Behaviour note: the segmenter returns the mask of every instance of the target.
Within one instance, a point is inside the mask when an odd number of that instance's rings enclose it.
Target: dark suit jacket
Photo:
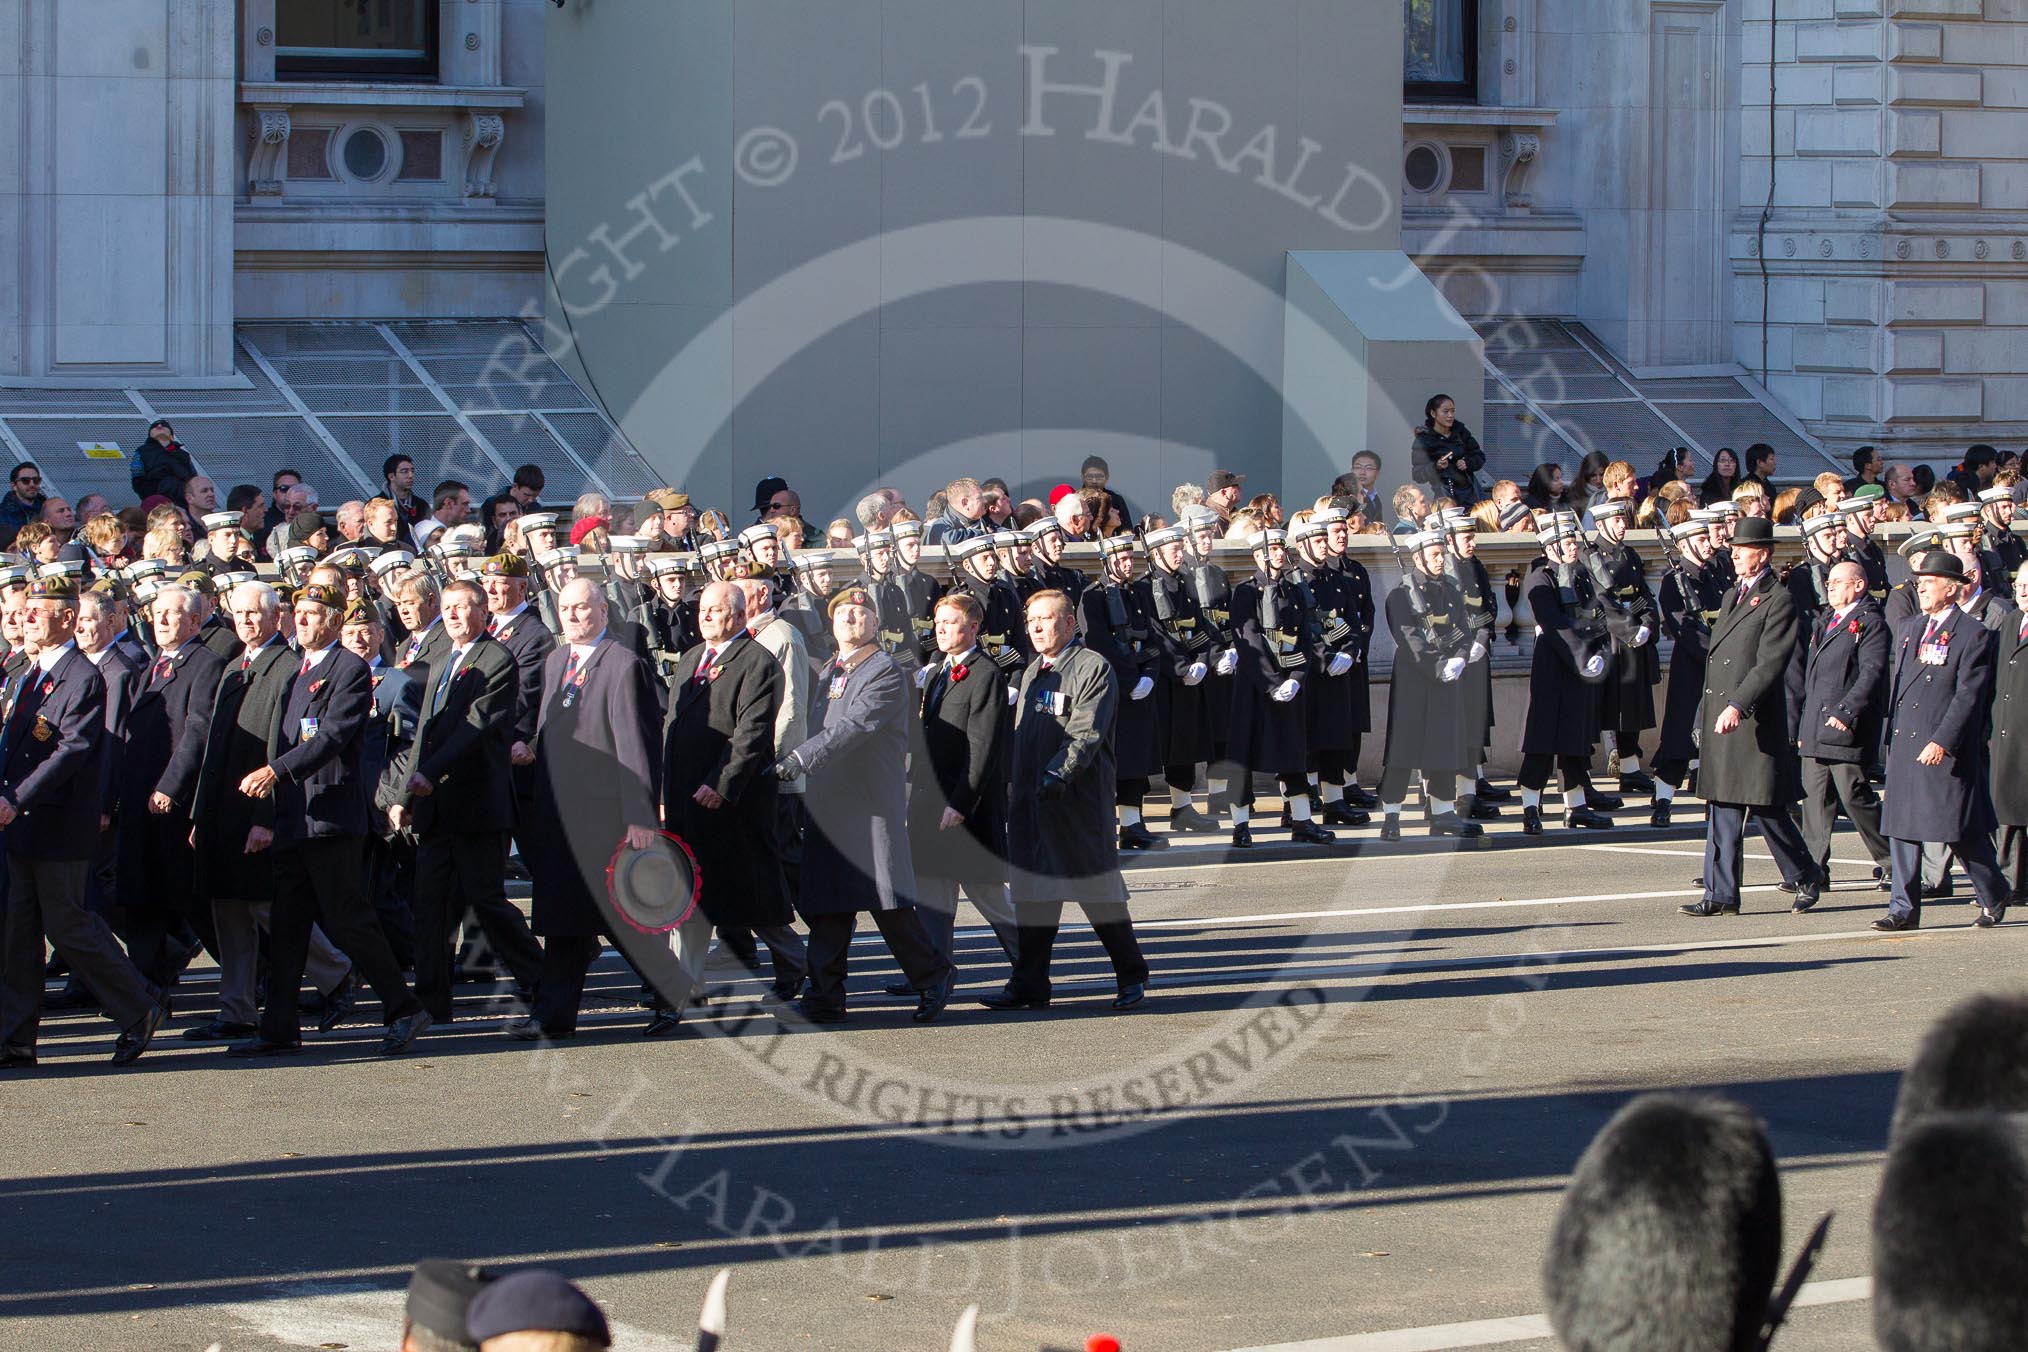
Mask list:
[[[1698,716],[1702,739],[1699,789],[1708,802],[1763,807],[1796,800],[1800,793],[1799,758],[1790,729],[1785,678],[1795,645],[1796,616],[1791,595],[1776,579],[1771,568],[1764,570],[1744,600],[1738,584],[1728,587],[1709,640],[1702,702]],[[1733,732],[1720,737],[1712,731],[1720,712],[1729,705],[1739,709],[1744,720]]]
[[[112,816],[117,805],[119,775],[131,723],[131,709],[149,676],[149,665],[145,659],[137,659],[120,645],[113,645],[102,654],[97,664],[107,687],[106,712],[106,740],[100,756],[101,815]]]
[[[105,732],[105,681],[96,667],[74,647],[61,656],[47,674],[32,669],[0,736],[4,741],[4,762],[0,762],[0,794],[13,803],[20,815],[6,830],[6,848],[12,853],[39,860],[89,860],[98,849],[101,788],[98,771]]]
[[[545,666],[550,655],[557,647],[557,639],[543,623],[535,608],[531,606],[500,626],[494,637],[512,656],[516,665],[516,708],[513,725],[513,740],[533,746],[544,694]]]
[[[387,805],[397,800],[402,784],[394,776],[412,741],[420,720],[422,687],[407,671],[385,664],[368,668],[372,690],[372,702],[361,745],[361,772],[372,796],[370,810],[374,830],[385,835],[389,829],[385,817]]]
[[[942,665],[936,668],[918,700],[919,716],[912,722],[908,831],[918,877],[952,878],[988,884],[1006,880],[1007,750],[1011,717],[1006,698],[1007,683],[995,665],[976,649],[964,660],[965,679],[953,682]],[[965,818],[963,826],[946,831],[938,827],[945,807],[953,808]]]
[[[199,630],[198,639],[208,648],[223,659],[230,661],[235,660],[242,654],[245,645],[239,638],[232,624],[222,619],[215,613]]]
[[[1992,792],[1996,815],[2002,825],[2028,826],[2028,638],[2023,638],[2019,614],[1996,634],[1996,664],[1989,744]]]
[[[534,771],[535,812],[519,831],[534,883],[532,921],[537,934],[594,936],[610,928],[595,899],[606,894],[605,869],[628,826],[658,824],[662,765],[660,701],[648,666],[609,634],[591,653],[568,689],[563,679],[570,657],[569,645],[557,644],[543,667]]]
[[[431,623],[421,635],[412,635],[402,643],[396,658],[396,666],[408,672],[418,683],[426,682],[428,674],[452,647],[449,636],[440,619]]]
[[[247,673],[239,671],[239,653],[227,664],[207,726],[206,744],[191,813],[196,829],[197,867],[207,896],[260,902],[273,898],[271,852],[245,853],[246,837],[254,826],[275,829],[275,798],[255,799],[239,793],[238,785],[247,774],[267,764],[288,683],[301,657],[278,637],[264,647]]]
[[[1862,598],[1835,630],[1827,632],[1831,613],[1821,615],[1798,641],[1800,676],[1795,720],[1802,754],[1825,762],[1858,763],[1871,754],[1870,714],[1878,702],[1886,674],[1890,644],[1888,627],[1878,607]],[[1849,730],[1841,733],[1826,722],[1835,715]]]
[[[424,689],[419,729],[399,772],[403,782],[398,800],[413,813],[417,832],[481,833],[511,830],[514,818],[509,752],[514,729],[516,668],[511,654],[493,638],[482,634],[476,639],[446,686],[434,669]],[[417,772],[436,784],[433,793],[418,798],[408,793],[407,782]],[[447,640],[438,665],[448,662],[456,647]]]
[[[811,703],[811,735],[793,752],[807,774],[803,798],[807,815],[798,909],[805,917],[912,907],[916,888],[907,829],[908,799],[906,772],[912,684],[895,658],[876,650],[844,675],[834,666],[820,673]]]
[[[371,706],[371,679],[367,663],[341,646],[334,646],[310,672],[293,674],[269,746],[269,765],[278,776],[274,791],[276,844],[282,847],[309,839],[364,836],[368,826],[368,791],[361,770],[361,739]]]
[[[1882,832],[1897,839],[1951,843],[1995,827],[1986,762],[1987,725],[1994,675],[1994,637],[1979,621],[1953,606],[1941,618],[1943,661],[1935,666],[1921,662],[1918,649],[1929,618],[1919,612],[1895,626],[1886,756],[1887,780],[1882,819]],[[1934,741],[1947,753],[1941,766],[1922,766],[1917,759],[1924,746]]]
[[[791,912],[780,860],[776,813],[779,783],[770,771],[775,758],[774,727],[784,688],[782,670],[771,653],[742,632],[719,651],[717,678],[695,679],[707,647],[701,644],[683,655],[672,678],[663,739],[663,789],[668,829],[684,839],[696,855],[702,875],[701,906],[715,923],[752,927],[789,923]],[[695,790],[708,784],[727,801],[723,808],[707,810],[694,803]]]

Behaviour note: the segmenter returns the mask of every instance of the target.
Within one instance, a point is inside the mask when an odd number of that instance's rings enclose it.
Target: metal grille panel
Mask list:
[[[1752,395],[1738,380],[1727,377],[1713,378],[1675,378],[1635,382],[1643,396],[1656,401],[1671,399],[1752,399]]]
[[[563,438],[596,475],[621,496],[637,496],[659,486],[661,481],[650,466],[597,415],[585,413],[563,413],[549,416],[549,420]]]
[[[326,429],[359,464],[370,467],[375,481],[384,458],[398,452],[409,456],[415,464],[417,492],[428,496],[437,484],[451,478],[467,485],[475,504],[505,487],[505,476],[452,417],[445,415],[392,417],[334,416],[324,421]]]
[[[511,321],[460,321],[442,322],[407,322],[390,324],[388,328],[398,340],[420,359],[449,354],[485,356],[507,348],[509,360],[518,351],[535,351],[534,344],[525,325]]]
[[[376,329],[370,324],[346,321],[326,323],[259,323],[240,326],[241,336],[254,343],[270,361],[282,357],[323,354],[388,354],[391,350]]]
[[[542,497],[547,502],[571,501],[593,487],[582,469],[563,449],[538,420],[528,415],[483,415],[472,418],[482,435],[512,467],[531,462],[542,470],[545,482]]]
[[[1702,463],[1709,465],[1710,458],[1721,445],[1741,449],[1756,442],[1764,442],[1777,449],[1779,470],[1784,477],[1807,475],[1833,466],[1831,461],[1788,427],[1768,409],[1757,402],[1748,404],[1656,404],[1659,408],[1691,435],[1704,453]]]
[[[1551,427],[1520,406],[1510,405],[1488,408],[1484,428],[1478,432],[1481,445],[1487,456],[1486,474],[1491,480],[1510,479],[1525,483],[1535,465],[1546,462],[1573,464],[1575,457]]]

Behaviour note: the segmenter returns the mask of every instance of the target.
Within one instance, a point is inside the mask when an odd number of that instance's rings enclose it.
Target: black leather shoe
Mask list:
[[[1679,913],[1700,918],[1740,914],[1740,908],[1737,903],[1721,903],[1713,899],[1707,898],[1697,903],[1678,906]]]
[[[1144,983],[1137,982],[1122,984],[1110,1006],[1114,1010],[1127,1010],[1135,1008],[1145,1003],[1147,998]]]
[[[230,1044],[227,1049],[227,1055],[238,1058],[253,1058],[296,1054],[302,1049],[299,1041],[272,1041],[264,1037],[257,1036],[251,1039]]]
[[[1215,833],[1218,829],[1217,821],[1189,804],[1173,810],[1168,821],[1171,832],[1190,833]]]
[[[1619,775],[1619,788],[1621,794],[1630,797],[1652,796],[1655,788],[1655,781],[1651,775],[1643,770],[1632,773]]]
[[[1994,910],[1981,907],[1979,915],[1974,921],[1974,925],[1979,928],[1994,928],[2003,922],[2005,911],[2005,907]]]
[[[1919,921],[1912,915],[1898,918],[1890,915],[1871,922],[1870,929],[1880,932],[1904,932],[1919,929]]]
[[[928,991],[920,993],[917,1008],[911,1013],[911,1020],[916,1023],[925,1024],[933,1021],[946,1009],[955,986],[955,972],[947,975]]]
[[[1654,803],[1651,809],[1649,821],[1651,828],[1668,828],[1671,824],[1671,803],[1667,800],[1659,800]]]
[[[1790,910],[1793,915],[1807,912],[1817,904],[1821,896],[1821,884],[1815,883],[1799,884],[1795,890],[1795,898]]]
[[[1399,814],[1384,814],[1379,834],[1379,839],[1386,842],[1399,842],[1402,838]]]
[[[1343,801],[1326,804],[1321,817],[1327,824],[1350,827],[1362,827],[1370,824],[1371,816],[1368,811],[1349,807]]]
[[[910,998],[918,996],[919,992],[907,980],[900,980],[886,984],[883,988],[885,994],[899,998]]]
[[[317,1024],[320,1032],[328,1033],[357,1012],[356,982],[349,974],[330,994],[324,997]]]
[[[1617,812],[1627,805],[1627,800],[1614,793],[1602,793],[1595,789],[1589,789],[1584,796],[1585,807],[1593,808],[1601,812]]]
[[[1522,831],[1523,835],[1539,836],[1544,832],[1539,806],[1524,806],[1523,810]]]
[[[847,1017],[847,1011],[841,1007],[817,1003],[807,998],[799,1002],[797,1009],[803,1019],[813,1024],[833,1024],[842,1023]]]
[[[1380,806],[1377,794],[1361,785],[1346,785],[1343,794],[1344,801],[1352,807],[1370,811]]]
[[[1467,800],[1467,810],[1465,814],[1471,821],[1481,821],[1496,820],[1500,818],[1500,808],[1475,796]]]
[[[257,1034],[258,1030],[256,1024],[224,1021],[215,1019],[207,1023],[184,1030],[181,1036],[183,1040],[195,1042],[220,1042],[247,1038]]]
[[[1291,831],[1291,838],[1294,843],[1325,844],[1334,842],[1336,838],[1334,833],[1318,825],[1315,820],[1295,823]]]
[[[1512,791],[1495,787],[1488,779],[1477,779],[1475,783],[1473,793],[1478,800],[1490,803],[1503,805],[1512,801],[1514,796]]]
[[[1698,796],[1699,773],[1696,768],[1691,768],[1687,772],[1683,791],[1693,797]]]
[[[435,1022],[427,1011],[418,1009],[414,1012],[396,1020],[388,1029],[379,1050],[380,1055],[396,1055],[406,1052],[418,1037]]]
[[[1236,849],[1251,849],[1253,844],[1249,823],[1240,823],[1235,825],[1232,833],[1231,846]]]
[[[37,1063],[37,1055],[33,1049],[16,1046],[0,1047],[0,1071],[33,1069]]]
[[[1475,822],[1463,820],[1455,811],[1435,814],[1428,828],[1432,836],[1444,836],[1470,839],[1481,838],[1485,833],[1484,828]]]
[[[665,1008],[654,1011],[649,1022],[643,1030],[642,1036],[648,1038],[662,1038],[671,1036],[679,1029],[681,1016],[680,1011]]]
[[[1567,828],[1582,829],[1610,829],[1614,824],[1613,819],[1602,812],[1595,810],[1587,803],[1566,813],[1564,823]]]
[[[1138,822],[1122,828],[1119,834],[1120,847],[1124,849],[1153,850],[1166,849],[1169,843],[1166,839],[1157,836],[1149,830],[1144,822]]]
[[[169,1017],[166,1007],[158,1003],[150,1004],[145,1014],[135,1024],[120,1035],[111,1062],[115,1067],[127,1065],[138,1059],[147,1049],[159,1028]]]
[[[1033,996],[1023,994],[1008,986],[996,992],[980,997],[980,1003],[989,1009],[1007,1011],[1029,1009],[1047,1009],[1052,1001],[1049,995]]]
[[[576,1035],[576,1029],[552,1030],[545,1028],[536,1018],[528,1017],[510,1022],[502,1031],[501,1035],[508,1040],[524,1042],[556,1041],[573,1039]]]
[[[71,1011],[96,1009],[100,1007],[98,1000],[88,989],[74,979],[55,995],[46,997],[42,1005],[43,1011]]]

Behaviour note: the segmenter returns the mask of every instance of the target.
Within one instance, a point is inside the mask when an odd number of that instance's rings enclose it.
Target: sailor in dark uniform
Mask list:
[[[744,555],[749,577],[766,580],[774,592],[774,606],[778,609],[794,586],[779,533],[768,523],[757,523],[741,531],[737,539]]]
[[[1001,575],[998,556],[988,535],[977,535],[951,545],[948,550],[958,569],[950,591],[963,591],[979,603],[985,615],[978,641],[989,658],[1011,679],[1019,672],[1027,657],[1021,604],[1009,582]]]
[[[742,551],[739,542],[735,539],[707,540],[697,551],[698,560],[707,581],[736,580],[735,571],[740,562]]]
[[[1607,622],[1607,603],[1601,599],[1595,575],[1581,560],[1577,518],[1559,513],[1537,535],[1545,553],[1529,571],[1523,587],[1536,623],[1527,709],[1521,743],[1523,757],[1518,777],[1522,797],[1524,834],[1542,834],[1540,799],[1553,771],[1561,771],[1566,808],[1565,826],[1598,830],[1612,826],[1612,819],[1588,804],[1590,754],[1599,734],[1603,685],[1610,669],[1612,641]]]
[[[1460,679],[1467,688],[1467,706],[1474,720],[1474,744],[1478,749],[1470,768],[1472,791],[1463,797],[1464,815],[1470,820],[1491,820],[1499,817],[1498,804],[1510,800],[1509,792],[1495,788],[1487,777],[1484,757],[1490,745],[1495,719],[1492,691],[1491,650],[1493,631],[1497,622],[1497,606],[1492,581],[1483,562],[1476,557],[1477,521],[1470,511],[1444,508],[1433,525],[1444,532],[1447,546],[1445,573],[1464,599],[1472,643],[1464,675]]]
[[[1982,557],[1987,586],[1994,591],[2005,592],[2011,588],[2013,579],[2028,560],[2028,541],[2012,530],[2016,509],[2012,486],[1997,484],[1978,493],[1985,538]]]
[[[863,570],[851,585],[871,594],[878,619],[877,641],[880,648],[898,662],[920,690],[926,669],[921,662],[920,646],[914,631],[911,599],[896,574],[893,536],[888,531],[875,529],[855,538],[854,545],[863,562]],[[827,641],[831,629],[826,608],[812,605],[811,609],[825,614],[824,630]]]
[[[1709,636],[1725,596],[1725,584],[1714,568],[1709,521],[1695,510],[1686,519],[1667,528],[1674,548],[1671,563],[1662,580],[1657,601],[1662,630],[1672,641],[1668,688],[1654,764],[1656,782],[1650,820],[1651,827],[1666,828],[1671,824],[1671,805],[1676,792],[1684,786],[1698,763],[1700,735],[1698,724]]]
[[[1185,573],[1186,532],[1178,525],[1150,532],[1145,539],[1151,563],[1148,585],[1164,654],[1160,675],[1168,712],[1163,754],[1163,775],[1171,794],[1170,831],[1175,832],[1212,832],[1218,828],[1215,819],[1197,810],[1193,801],[1198,766],[1213,756],[1210,712],[1206,703],[1211,662],[1216,659],[1215,637]]]
[[[1402,584],[1388,595],[1384,612],[1396,649],[1390,694],[1383,773],[1379,793],[1383,813],[1382,840],[1400,840],[1400,816],[1412,775],[1421,772],[1429,805],[1431,834],[1471,839],[1483,837],[1484,827],[1459,815],[1451,795],[1477,755],[1474,715],[1476,696],[1463,681],[1474,640],[1463,595],[1446,574],[1443,534],[1439,528],[1392,536],[1395,547],[1408,553]]]
[[[1807,638],[1809,629],[1822,617],[1829,606],[1828,581],[1831,570],[1849,558],[1845,513],[1821,506],[1800,522],[1806,556],[1788,568],[1783,579],[1795,606],[1798,622],[1799,639]]]
[[[1034,563],[1033,540],[1026,530],[1010,526],[992,533],[993,544],[1000,556],[1003,575],[1007,577],[1024,606],[1028,598],[1041,588],[1033,572]]]
[[[1135,578],[1135,541],[1132,535],[1118,535],[1100,542],[1102,576],[1083,591],[1077,602],[1079,634],[1085,647],[1107,659],[1120,693],[1111,730],[1116,766],[1115,796],[1121,849],[1166,849],[1168,841],[1148,830],[1142,816],[1151,777],[1163,768],[1163,730],[1168,720],[1165,683],[1159,680],[1163,654],[1159,642],[1149,581]]]
[[[1659,657],[1654,640],[1659,631],[1657,603],[1646,579],[1646,563],[1626,538],[1634,516],[1634,504],[1629,499],[1611,499],[1597,505],[1592,513],[1600,537],[1594,553],[1601,594],[1615,620],[1610,665],[1602,688],[1601,737],[1609,756],[1617,755],[1620,793],[1650,795],[1655,788],[1653,777],[1642,769],[1641,735],[1656,726],[1653,689],[1660,679]]]
[[[795,628],[803,636],[806,652],[813,672],[830,662],[835,652],[827,611],[828,599],[834,589],[834,570],[830,554],[819,549],[796,554],[793,563],[798,588],[777,610],[777,615]]]
[[[1877,522],[1875,513],[1885,493],[1876,485],[1862,485],[1858,491],[1843,498],[1838,505],[1838,510],[1845,518],[1848,554],[1865,571],[1867,579],[1867,596],[1877,606],[1884,606],[1890,585],[1890,579],[1885,553],[1872,534]]]
[[[1731,546],[1741,514],[1737,504],[1729,500],[1704,505],[1704,510],[1712,552],[1711,562],[1706,566],[1712,570],[1723,587],[1730,587],[1737,579],[1731,552]]]
[[[1314,821],[1308,794],[1308,711],[1305,688],[1326,669],[1317,618],[1304,587],[1287,573],[1286,537],[1282,529],[1270,528],[1255,534],[1250,543],[1257,570],[1234,589],[1230,598],[1240,662],[1227,749],[1240,779],[1232,794],[1234,848],[1250,848],[1254,773],[1273,773],[1278,779],[1291,816],[1292,839],[1298,843],[1329,844],[1336,836]]]
[[[920,567],[923,527],[921,521],[894,522],[890,528],[894,538],[898,580],[908,598],[912,626],[916,636],[919,661],[933,665],[939,655],[934,634],[934,605],[945,589],[939,581]]]
[[[1035,590],[1060,589],[1075,602],[1079,593],[1087,583],[1084,575],[1061,564],[1069,538],[1060,521],[1055,516],[1045,516],[1028,528],[1033,558],[1031,577],[1037,586],[1027,594],[1032,597]]]
[[[659,678],[666,684],[684,653],[702,641],[697,626],[696,600],[686,595],[686,579],[693,565],[690,560],[672,555],[665,555],[649,560],[644,569],[650,589],[647,617],[651,664]]]
[[[1342,793],[1349,772],[1356,768],[1361,742],[1371,722],[1363,659],[1371,638],[1375,606],[1363,570],[1355,577],[1338,566],[1344,551],[1333,557],[1329,541],[1334,525],[1342,536],[1346,514],[1339,508],[1315,509],[1290,532],[1297,556],[1296,579],[1308,592],[1317,617],[1322,668],[1313,674],[1308,690],[1310,770],[1307,782],[1317,797],[1311,805],[1329,825],[1362,826],[1371,822],[1369,813],[1346,806]]]
[[[1226,755],[1237,676],[1238,653],[1230,599],[1231,585],[1224,567],[1215,556],[1223,528],[1222,520],[1208,508],[1193,506],[1185,509],[1183,522],[1189,554],[1180,570],[1196,599],[1212,639],[1204,698],[1208,718],[1211,749],[1206,776],[1209,816],[1215,819],[1229,807],[1229,784],[1233,769]],[[1347,799],[1357,806],[1374,806],[1350,792]]]

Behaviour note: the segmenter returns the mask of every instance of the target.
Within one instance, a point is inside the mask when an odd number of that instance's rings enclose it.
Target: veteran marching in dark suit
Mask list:
[[[939,954],[955,964],[954,924],[960,887],[987,920],[1011,963],[1016,953],[1016,918],[1009,900],[1007,850],[1007,753],[1012,721],[1005,679],[976,643],[982,613],[973,597],[954,593],[938,601],[932,623],[939,656],[920,695],[920,716],[912,722],[907,830],[913,858],[919,916]]]
[[[736,583],[710,582],[700,594],[698,616],[702,642],[682,657],[672,678],[663,738],[663,796],[666,828],[684,841],[694,854],[701,879],[700,912],[678,932],[679,954],[692,987],[701,981],[711,927],[755,930],[789,925],[793,918],[781,857],[777,778],[773,775],[775,727],[783,692],[782,672],[772,654],[746,634],[744,598]],[[674,1030],[682,1009],[662,1010],[648,1029],[653,1036]]]
[[[429,669],[418,731],[401,765],[402,786],[388,812],[397,829],[412,827],[418,839],[414,905],[416,931],[416,992],[434,1023],[452,1018],[452,933],[461,915],[474,911],[493,950],[524,989],[534,989],[542,956],[522,914],[505,899],[505,859],[515,812],[509,766],[517,696],[517,669],[510,653],[487,633],[485,602],[478,584],[459,580],[442,588],[440,621],[445,645],[436,666]]]
[[[660,710],[652,676],[645,663],[608,633],[609,601],[593,581],[578,577],[564,587],[556,603],[564,639],[548,656],[542,680],[536,740],[534,811],[519,830],[533,877],[532,928],[544,940],[541,969],[530,1017],[509,1026],[508,1035],[519,1040],[574,1036],[585,977],[607,935],[621,948],[607,884],[607,866],[621,848],[649,849],[657,829],[662,768]],[[665,1004],[680,1008],[691,991],[660,992]]]
[[[1799,639],[1795,663],[1797,731],[1802,760],[1803,813],[1802,830],[1807,849],[1820,875],[1828,877],[1832,834],[1841,809],[1852,822],[1871,858],[1885,873],[1890,853],[1880,828],[1881,804],[1864,766],[1870,751],[1870,716],[1885,687],[1890,643],[1884,616],[1867,596],[1866,572],[1857,562],[1843,561],[1830,568],[1824,581],[1826,607]]]
[[[1001,1010],[1047,1007],[1052,999],[1049,971],[1063,904],[1079,903],[1111,962],[1119,988],[1111,1007],[1125,1010],[1144,1004],[1148,971],[1127,912],[1128,892],[1120,871],[1112,821],[1115,772],[1110,733],[1119,690],[1108,662],[1076,641],[1073,603],[1065,594],[1047,589],[1029,598],[1026,631],[1037,658],[1023,673],[1015,706],[1010,769],[1009,855],[1013,870],[1012,899],[1020,922],[1013,976],[1002,991],[982,998],[986,1007]]]
[[[271,912],[269,985],[258,1036],[228,1048],[234,1056],[261,1056],[295,1051],[300,1042],[298,996],[315,926],[321,925],[351,957],[360,976],[379,998],[387,1029],[379,1049],[383,1055],[404,1052],[432,1020],[406,984],[362,887],[363,844],[368,827],[369,788],[360,770],[360,738],[371,706],[371,678],[366,662],[339,644],[345,599],[338,587],[313,583],[300,590],[295,606],[295,629],[304,654],[288,680],[281,711],[268,742],[269,759],[232,786],[241,796],[273,800],[275,899]],[[329,1032],[350,1009],[350,1000],[328,995],[319,1028]]]
[[[1701,901],[1679,907],[1683,914],[1704,917],[1739,913],[1744,829],[1747,812],[1752,812],[1786,881],[1796,887],[1794,909],[1803,911],[1815,904],[1823,883],[1789,812],[1800,793],[1794,735],[1791,731],[1785,677],[1795,641],[1796,619],[1792,599],[1768,568],[1774,536],[1766,518],[1748,518],[1739,524],[1731,547],[1737,581],[1728,589],[1709,641],[1700,715],[1703,741],[1699,789],[1710,807]]]
[[[105,684],[96,666],[75,647],[77,591],[67,578],[41,578],[30,585],[22,621],[24,645],[34,648],[34,658],[6,686],[5,721],[0,723],[0,827],[4,827],[8,886],[4,920],[4,959],[0,959],[0,1071],[34,1066],[43,992],[45,937],[121,1030],[112,1060],[114,1065],[127,1065],[144,1053],[167,1014],[166,1006],[121,949],[106,923],[87,903],[88,875],[98,844],[101,797],[99,759],[105,734]]]
[[[809,738],[779,759],[773,772],[779,781],[803,777],[806,821],[798,910],[809,927],[809,988],[799,1008],[811,1022],[837,1022],[847,1015],[845,984],[851,939],[858,913],[869,912],[918,1000],[913,1021],[930,1022],[942,1012],[950,996],[953,970],[915,911],[916,886],[907,829],[908,807],[906,769],[912,684],[894,658],[880,649],[878,613],[871,592],[855,586],[839,592],[828,604],[838,656],[819,678],[812,703]]]
[[[341,639],[347,649],[368,663],[372,701],[361,741],[361,774],[369,795],[369,828],[365,844],[364,886],[397,961],[406,969],[414,963],[414,918],[408,901],[413,889],[414,842],[407,834],[393,829],[386,812],[403,786],[395,771],[410,746],[420,720],[422,688],[409,672],[384,661],[385,633],[380,610],[363,598],[347,604]]]
[[[2000,831],[1998,856],[2016,902],[2028,897],[2028,567],[2016,572],[2013,583],[2015,610],[2011,622],[1996,635],[1995,672],[1989,751],[1993,802]]]
[[[1873,929],[1894,932],[1919,928],[1924,887],[1930,885],[1920,866],[1923,843],[1948,845],[1971,878],[1980,910],[1976,924],[1984,928],[1999,924],[2011,899],[1990,839],[1996,823],[1986,763],[1986,724],[1994,677],[1994,642],[1985,627],[1957,606],[1967,576],[1962,561],[1950,554],[1934,552],[1918,556],[1913,569],[1918,612],[1895,626],[1887,730],[1887,783],[1881,830],[1890,839],[1892,892],[1887,916],[1873,922]]]

